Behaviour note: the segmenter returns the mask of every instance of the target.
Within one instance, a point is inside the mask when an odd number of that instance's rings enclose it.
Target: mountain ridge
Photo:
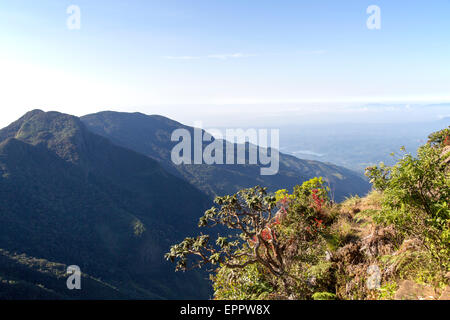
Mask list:
[[[350,170],[333,164],[310,160],[304,160],[280,152],[280,168],[279,173],[273,176],[261,176],[259,172],[262,165],[208,165],[204,164],[198,165],[175,165],[171,162],[170,153],[177,142],[172,142],[170,138],[173,131],[177,129],[187,129],[192,135],[194,128],[158,115],[147,115],[140,113],[127,113],[108,111],[98,113],[82,116],[81,121],[92,131],[109,139],[117,144],[148,156],[160,162],[163,167],[170,172],[183,178],[211,197],[234,193],[243,188],[258,185],[265,185],[272,191],[282,188],[290,188],[300,183],[316,176],[322,176],[330,181],[331,186],[338,201],[352,195],[365,195],[370,189],[370,184],[359,174]],[[246,156],[250,147],[259,148],[260,147],[246,144]],[[231,143],[222,140],[223,145]]]

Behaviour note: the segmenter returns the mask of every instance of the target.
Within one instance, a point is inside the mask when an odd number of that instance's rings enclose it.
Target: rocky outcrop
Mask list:
[[[394,298],[396,300],[436,300],[439,296],[431,286],[423,285],[410,280],[402,280],[399,284],[399,288],[396,292]]]

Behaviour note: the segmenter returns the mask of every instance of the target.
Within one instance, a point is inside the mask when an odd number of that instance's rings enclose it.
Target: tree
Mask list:
[[[267,289],[269,281],[274,289],[279,289],[286,296],[292,295],[293,287],[304,286],[306,282],[298,273],[298,266],[293,269],[294,261],[298,263],[303,255],[297,252],[301,248],[308,257],[317,255],[313,243],[317,238],[324,227],[320,218],[321,210],[328,200],[326,188],[321,178],[315,178],[295,188],[293,194],[289,195],[286,190],[280,190],[274,195],[268,195],[266,188],[258,187],[242,190],[232,196],[216,197],[215,202],[218,207],[213,207],[205,212],[204,216],[200,218],[199,227],[212,227],[218,225],[229,229],[229,234],[224,237],[219,236],[212,242],[210,235],[202,234],[194,238],[190,237],[172,247],[165,257],[172,262],[177,261],[176,270],[185,270],[207,266],[219,265],[218,276],[230,275],[230,270],[245,270],[248,276],[258,279],[263,279],[260,286],[253,286],[251,290]],[[244,283],[239,283],[244,287],[250,287]],[[221,281],[216,277],[216,285]],[[243,272],[237,271],[241,276]]]
[[[221,208],[213,207],[206,211],[199,223],[199,227],[222,225],[230,229],[240,231],[232,233],[226,237],[218,237],[213,245],[209,235],[201,235],[195,238],[187,238],[182,242],[172,247],[166,258],[173,261],[178,257],[177,270],[186,270],[192,267],[200,267],[204,265],[221,263],[229,268],[242,268],[250,264],[259,263],[263,265],[273,274],[280,277],[284,276],[284,263],[282,257],[280,244],[277,240],[275,228],[279,222],[279,218],[276,214],[276,197],[267,195],[266,188],[258,187],[245,189],[232,196],[216,197],[215,202]],[[197,255],[200,259],[189,267],[187,260],[187,255]],[[245,262],[242,261],[245,256]]]

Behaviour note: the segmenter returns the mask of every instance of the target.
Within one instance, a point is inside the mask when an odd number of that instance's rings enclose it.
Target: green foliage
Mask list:
[[[209,265],[219,265],[213,278],[216,299],[258,299],[276,296],[285,298],[290,297],[310,299],[316,290],[328,291],[332,276],[331,263],[323,261],[327,245],[325,238],[326,226],[322,219],[324,208],[329,207],[328,190],[322,178],[315,178],[294,188],[294,193],[290,194],[285,190],[280,190],[273,196],[269,195],[264,188],[257,187],[242,190],[233,196],[217,197],[215,202],[218,206],[207,210],[199,223],[199,227],[222,225],[231,230],[227,237],[218,237],[215,241],[211,241],[210,236],[202,234],[194,238],[187,238],[182,242],[171,247],[171,251],[165,255],[167,259],[177,263],[176,270],[182,270]]]
[[[275,192],[275,197],[277,202],[286,201],[284,200],[290,201],[295,200],[295,195],[289,193],[287,189],[281,189]]]
[[[448,164],[444,160],[442,153],[443,136],[448,136],[444,129],[444,133],[440,132],[430,135],[431,142],[419,148],[416,157],[409,154],[404,154],[393,167],[387,167],[383,165],[368,168],[367,173],[376,189],[383,192],[382,211],[375,217],[377,222],[394,225],[398,231],[402,232],[404,236],[418,238],[429,251],[441,268],[442,276],[449,267],[450,245],[450,210],[449,206],[450,192],[450,181]]]
[[[260,300],[267,299],[274,290],[273,286],[267,280],[267,274],[265,274],[263,267],[257,264],[253,264],[240,269],[231,269],[222,265],[215,275],[211,275],[211,279],[213,282],[214,293],[215,299],[222,300]]]
[[[387,282],[379,288],[378,295],[378,299],[381,300],[390,300],[394,299],[395,293],[397,291],[398,287],[397,283],[393,282]]]
[[[346,216],[339,216],[335,221],[330,228],[329,232],[327,235],[327,241],[329,245],[330,249],[337,249],[341,246],[347,243],[355,238],[355,233],[353,229],[353,225]]]
[[[429,135],[428,139],[428,143],[433,146],[439,146],[450,145],[450,139],[449,141],[450,133],[450,125],[449,128],[444,129],[433,133]]]
[[[317,292],[312,295],[313,300],[336,300],[337,298],[336,294],[327,292]]]
[[[232,230],[227,237],[218,237],[214,242],[210,241],[210,235],[201,235],[194,238],[187,238],[179,244],[173,245],[165,257],[172,262],[177,261],[176,270],[184,270],[194,267],[201,267],[209,264],[214,265],[221,263],[230,268],[242,268],[250,264],[261,263],[276,275],[280,276],[284,273],[282,261],[277,250],[279,250],[273,220],[276,207],[275,197],[267,195],[266,188],[257,187],[245,189],[232,196],[216,197],[215,202],[220,208],[213,207],[205,212],[199,221],[199,227],[203,227],[220,225]],[[200,258],[188,267],[188,258],[191,254]],[[243,256],[247,259],[242,261]]]
[[[314,190],[318,190],[318,195],[329,201],[329,196],[330,188],[326,184],[326,182],[323,177],[316,177],[304,182],[300,185],[295,186],[294,189],[293,196],[298,199],[302,203],[307,203],[311,201],[311,197]]]

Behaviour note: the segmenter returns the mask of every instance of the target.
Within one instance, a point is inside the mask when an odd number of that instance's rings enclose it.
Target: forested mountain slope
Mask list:
[[[5,294],[14,298],[14,292],[25,290],[21,298],[34,297],[40,292],[46,297],[108,298],[208,298],[207,281],[199,280],[199,275],[173,275],[163,259],[163,254],[172,241],[185,235],[196,225],[196,221],[208,204],[207,197],[189,184],[165,171],[156,161],[132,151],[115,145],[105,138],[89,132],[78,118],[60,113],[35,110],[27,114],[0,132],[0,295]],[[66,265],[78,265],[83,272],[98,280],[92,282],[93,290],[67,291],[65,280],[61,275]],[[47,266],[48,272],[44,274],[38,260]]]

